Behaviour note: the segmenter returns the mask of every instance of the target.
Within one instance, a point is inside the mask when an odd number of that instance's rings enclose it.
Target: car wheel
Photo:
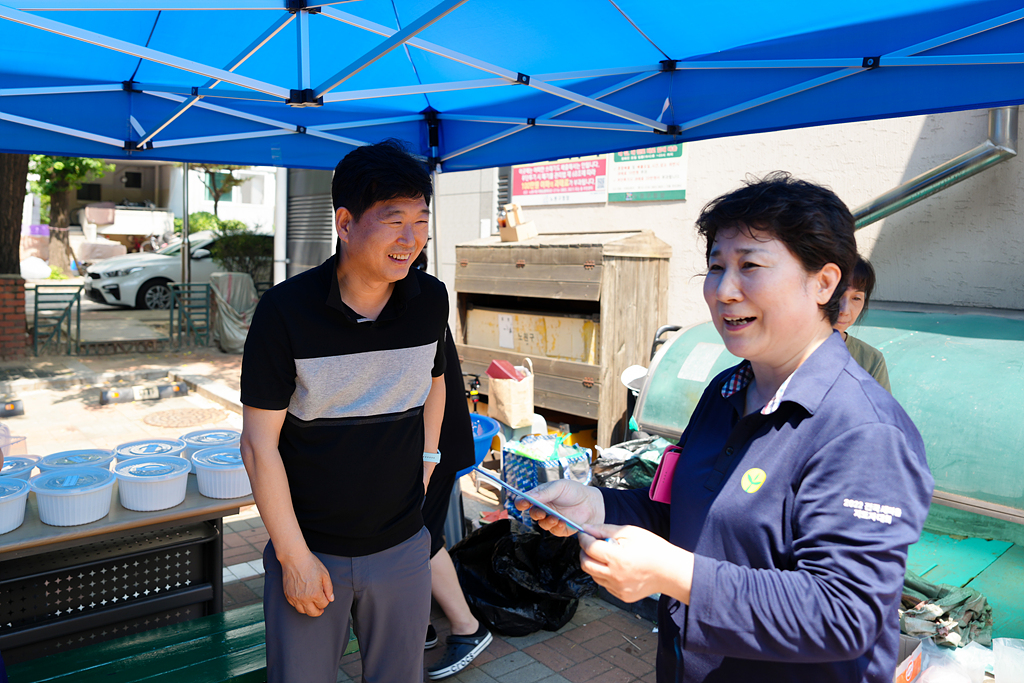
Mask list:
[[[172,295],[168,281],[160,280],[154,280],[146,283],[141,287],[137,296],[136,308],[140,309],[157,310],[166,310],[171,307]]]

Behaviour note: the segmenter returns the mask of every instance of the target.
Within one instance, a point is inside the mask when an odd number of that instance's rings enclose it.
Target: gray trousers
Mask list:
[[[268,672],[267,683],[334,683],[347,642],[350,616],[354,618],[353,628],[358,639],[362,664],[362,682],[367,683],[422,683],[425,632],[430,610],[431,582],[429,558],[430,537],[425,527],[414,537],[390,549],[363,557],[345,557],[314,553],[324,564],[332,580],[335,598],[318,618],[300,614],[288,603],[283,593],[282,569],[270,542],[264,550],[265,585],[264,600]]]

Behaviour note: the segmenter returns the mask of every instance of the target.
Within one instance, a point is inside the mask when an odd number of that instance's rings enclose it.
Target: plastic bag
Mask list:
[[[541,630],[555,631],[565,625],[576,612],[580,597],[596,592],[596,583],[580,568],[578,540],[573,537],[561,538],[545,533],[511,534],[511,522],[506,519],[488,524],[465,538],[453,547],[450,553],[464,593],[474,615],[494,630],[509,636],[522,636]]]
[[[1024,640],[1009,638],[997,638],[993,640],[994,658],[994,673],[999,683],[1019,683],[1024,681]]]
[[[215,300],[216,310],[212,327],[213,338],[224,353],[242,354],[252,317],[259,300],[252,278],[248,273],[223,272],[210,275],[210,282]]]
[[[922,643],[922,674],[916,683],[972,683],[972,678],[970,674],[957,660],[952,650],[935,645],[931,640],[925,639]]]
[[[518,489],[527,492],[541,484],[563,478],[573,480],[585,485],[589,484],[592,478],[590,449],[564,444],[561,436],[548,434],[526,435],[521,441],[508,441],[503,448],[502,467],[502,477],[504,481]],[[504,501],[510,517],[527,527],[533,527],[534,523],[528,512],[516,509],[514,497],[508,496]]]

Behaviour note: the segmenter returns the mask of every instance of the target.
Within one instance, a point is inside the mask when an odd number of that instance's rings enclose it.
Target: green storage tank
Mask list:
[[[992,505],[1024,511],[1024,321],[991,315],[907,312],[872,309],[851,333],[884,352],[894,394],[916,424],[923,437],[937,491]],[[677,440],[709,380],[719,372],[739,362],[725,348],[711,322],[683,330],[660,349],[651,366],[648,379],[638,399],[635,415],[641,428]]]

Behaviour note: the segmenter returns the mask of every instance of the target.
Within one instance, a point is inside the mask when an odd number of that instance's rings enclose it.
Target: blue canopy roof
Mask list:
[[[330,168],[354,146],[396,136],[449,172],[771,130],[941,111],[1011,105],[1024,100],[1024,2],[1004,0],[888,0],[884,2],[632,0],[374,0],[320,3],[299,0],[0,0],[0,150],[84,156]]]

